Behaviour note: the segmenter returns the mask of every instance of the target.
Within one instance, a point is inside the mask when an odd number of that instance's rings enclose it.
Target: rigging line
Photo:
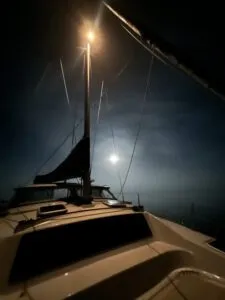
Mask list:
[[[97,115],[96,123],[96,127],[93,143],[92,157],[91,164],[91,169],[92,171],[93,161],[94,155],[94,151],[96,140],[98,128],[100,118],[101,102],[102,104],[103,93],[104,85],[104,81],[102,81],[100,95],[98,108]]]
[[[96,139],[98,127],[99,120],[98,117],[100,116],[97,116],[96,123],[96,129],[94,137],[94,141],[90,140],[90,150],[92,147],[92,155],[90,159],[90,174],[91,174],[93,162],[94,151]],[[90,52],[89,69],[90,82],[92,79],[92,65],[91,52]],[[98,111],[99,110],[101,106],[101,100],[103,89],[102,85],[101,84],[100,97],[98,102]],[[93,112],[95,109],[95,108],[97,105],[94,101],[91,101],[90,104],[90,108]],[[91,46],[89,43],[90,48],[91,50]],[[87,52],[87,47],[86,50]],[[100,110],[99,113],[100,115]]]
[[[76,136],[76,120],[75,118],[74,122],[72,134],[72,149],[74,145],[74,143],[75,145],[77,141]]]
[[[85,55],[83,55],[83,62],[82,71],[82,75],[84,78],[85,70]]]
[[[113,127],[111,122],[109,122],[109,125],[112,137],[113,143],[114,153],[118,156],[119,156],[118,153],[118,144],[116,148],[115,137]],[[120,189],[122,190],[122,180],[120,172],[120,169],[119,168],[115,169],[117,170],[117,174],[119,179]],[[109,99],[107,90],[105,90],[106,100],[107,109],[109,112]],[[124,197],[123,190],[122,192],[122,198],[124,202]]]
[[[57,147],[57,148],[53,150],[53,151],[50,155],[41,165],[37,170],[34,175],[35,176],[33,176],[27,181],[26,182],[24,185],[25,185],[30,182],[33,178],[34,177],[38,175],[38,174],[42,169],[55,155],[65,143],[71,135],[72,133],[72,131],[69,132],[69,133],[64,139]],[[76,124],[75,129],[78,128],[83,120],[82,118],[79,123]]]
[[[123,66],[116,75],[114,79],[114,82],[116,80],[122,75],[129,65],[131,60],[131,58],[129,58]]]
[[[90,65],[89,63],[90,69],[90,81],[92,81],[93,75],[92,77],[93,73],[92,62],[91,56],[92,58],[92,54],[90,57]],[[91,109],[94,110],[95,108],[95,102],[93,101],[91,101],[90,105],[91,103]],[[97,104],[96,105],[97,107]]]
[[[182,72],[193,80],[198,84],[199,84],[204,88],[222,100],[225,100],[225,96],[210,86],[208,82],[197,75],[190,69],[189,69],[177,61],[177,59],[172,55],[163,53],[159,48],[153,44],[151,44],[147,41],[143,41],[140,37],[138,38],[132,33],[126,27],[122,25],[122,27],[126,30],[128,34],[132,37],[146,50],[153,55],[160,61],[165,65]],[[158,54],[154,53],[157,51]]]
[[[77,143],[76,132],[76,118],[74,118],[73,130],[72,135],[72,149],[74,145],[75,144]],[[76,68],[76,64],[77,66],[79,59],[81,58],[81,54],[83,58],[82,73],[83,77],[84,77],[85,67],[85,54],[84,56],[85,52],[83,50],[82,52],[78,57],[76,60],[74,68],[75,66]]]
[[[72,70],[76,68],[80,61],[81,57],[83,57],[84,53],[84,50],[86,50],[82,47],[77,47],[75,48],[83,50],[81,51],[80,52],[77,56],[72,66]]]
[[[66,80],[63,67],[62,59],[60,57],[60,64],[62,75],[64,87],[66,96],[67,102],[70,108],[70,101],[67,87]],[[74,121],[72,135],[72,147],[73,149],[74,141],[76,141],[75,130],[76,122],[76,118]]]
[[[225,96],[210,86],[210,84],[204,79],[197,75],[190,69],[178,61],[176,57],[172,54],[161,51],[156,45],[145,39],[141,31],[117,12],[114,9],[104,2],[103,3],[121,22],[126,25],[126,26],[122,25],[125,30],[138,42],[148,51],[153,55],[152,51],[154,51],[158,53],[157,57],[155,52],[154,56],[161,60],[165,64],[165,60],[169,62],[166,64],[177,69],[181,71],[191,78],[197,83],[201,85],[216,96],[220,98],[221,100],[225,100]],[[132,33],[133,31],[136,35],[136,36]],[[159,55],[163,57],[163,58],[159,57]],[[126,28],[127,25],[128,28]]]
[[[148,72],[146,86],[145,92],[140,113],[140,118],[138,126],[138,128],[136,136],[132,153],[130,161],[125,178],[120,192],[119,197],[123,192],[124,187],[127,181],[128,177],[131,167],[133,160],[134,155],[135,153],[136,147],[138,140],[139,136],[142,126],[143,115],[145,103],[147,99],[147,97],[151,82],[151,78],[152,68],[154,60],[154,56],[152,56],[151,59]]]
[[[63,80],[64,86],[66,97],[69,107],[70,107],[70,101],[67,87],[64,71],[62,60],[63,59],[60,59],[60,63],[62,76]],[[72,135],[72,147],[73,149],[74,141],[76,142],[75,128],[76,124],[76,118],[74,121]]]
[[[38,171],[38,174],[41,170],[52,158],[65,143],[72,133],[73,132],[69,132],[69,133],[64,139],[52,153],[49,157],[41,166]],[[76,127],[75,129],[80,125],[81,121],[77,124],[76,123]]]
[[[34,91],[35,95],[38,91],[44,79],[51,64],[51,62],[48,62],[41,77],[36,86]]]
[[[61,70],[64,86],[66,97],[69,107],[70,107],[70,103],[71,103],[68,92],[68,88],[67,87],[65,75],[63,66],[62,59],[60,59],[60,64]],[[72,135],[72,139],[71,144],[72,142],[72,149],[74,145],[75,142],[76,144],[76,133],[75,129],[76,125],[76,117],[74,120]],[[75,68],[80,58],[80,56],[78,56],[77,60],[76,58],[75,66]]]
[[[70,106],[70,102],[68,93],[68,89],[67,88],[65,76],[62,62],[62,60],[60,57],[60,64],[62,76],[65,90],[66,98],[69,106]]]
[[[122,26],[132,38],[134,38],[142,47],[143,45],[143,48],[147,50],[150,54],[154,56],[160,61],[164,64],[167,65],[169,65],[166,61],[154,52],[154,48],[152,49],[143,43],[143,41],[139,39],[131,32],[124,26],[122,24]]]

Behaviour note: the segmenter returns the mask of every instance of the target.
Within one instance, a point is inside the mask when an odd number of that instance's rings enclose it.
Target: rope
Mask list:
[[[64,72],[62,61],[62,59],[60,59],[60,64],[62,76],[64,85],[65,92],[67,101],[69,106],[70,106],[70,100],[69,98],[67,86]]]
[[[153,44],[138,28],[127,20],[121,15],[117,12],[114,9],[104,2],[103,2],[106,7],[122,22],[122,27],[127,31],[129,35],[133,38],[144,48],[164,64],[176,69],[182,72],[199,84],[204,88],[218,97],[222,100],[225,100],[225,96],[215,89],[211,87],[209,82],[205,79],[199,76],[193,71],[184,65],[171,53],[162,51],[158,46]]]
[[[96,127],[93,143],[92,157],[91,164],[91,170],[92,170],[94,155],[94,151],[96,140],[98,128],[100,118],[100,114],[101,106],[103,95],[104,81],[102,81],[101,88],[100,96],[99,101],[98,110],[97,112]]]
[[[130,57],[120,69],[119,71],[116,75],[113,81],[116,81],[125,71],[128,67],[131,61],[131,59]]]
[[[141,109],[140,114],[140,118],[138,126],[138,128],[136,136],[132,153],[129,165],[127,171],[120,193],[118,197],[120,197],[121,194],[123,194],[124,187],[127,181],[131,167],[133,160],[134,155],[135,153],[136,147],[141,129],[142,128],[143,114],[144,108],[146,101],[147,97],[151,82],[151,78],[152,68],[154,60],[154,56],[152,56],[150,62],[149,69],[147,77],[146,87]]]
[[[111,122],[109,122],[109,127],[111,132],[113,143],[114,153],[118,156],[119,156],[118,153],[118,146],[117,144],[117,148],[115,142],[115,137],[113,127]],[[120,186],[122,193],[121,191],[123,202],[124,200],[124,195],[122,189],[122,179],[121,177],[119,168],[117,168],[117,173],[119,181]],[[109,110],[109,103],[107,89],[105,92],[106,98],[106,102],[108,112]]]
[[[44,79],[51,64],[51,62],[48,62],[45,68],[43,73],[42,74],[42,75],[35,88],[34,93],[36,94],[38,91]]]
[[[38,169],[37,171],[36,171],[34,176],[37,176],[38,174],[41,170],[54,156],[65,143],[72,134],[72,149],[74,145],[74,141],[76,144],[76,136],[75,132],[76,130],[80,125],[83,120],[82,118],[76,125],[76,119],[74,122],[73,128],[71,132],[69,132],[69,133],[59,145],[50,155]],[[63,81],[66,97],[69,106],[70,108],[70,100],[67,87],[64,71],[62,60],[60,57],[60,65]],[[43,79],[46,74],[49,64],[47,65],[38,85],[38,87],[43,80]],[[28,184],[33,178],[33,176],[28,180],[26,181],[24,185]],[[76,61],[75,67],[76,66],[79,59],[80,59],[80,55]],[[84,60],[83,62],[83,74],[84,72]],[[37,86],[36,89],[37,91]]]
[[[71,108],[70,104],[70,100],[69,96],[68,91],[66,80],[63,66],[62,59],[60,59],[60,64],[61,70],[64,86],[66,97],[68,104],[69,108]],[[73,126],[72,137],[72,149],[74,145],[74,142],[76,145],[76,131],[75,133],[76,127],[76,118],[75,118]],[[79,57],[78,58],[79,60]]]

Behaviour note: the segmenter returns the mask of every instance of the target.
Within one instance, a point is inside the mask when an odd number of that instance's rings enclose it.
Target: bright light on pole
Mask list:
[[[109,160],[113,165],[117,164],[118,160],[119,162],[119,158],[116,154],[112,154],[109,158]]]
[[[88,43],[89,41],[90,43],[94,41],[95,37],[95,35],[93,31],[89,31],[87,34]]]

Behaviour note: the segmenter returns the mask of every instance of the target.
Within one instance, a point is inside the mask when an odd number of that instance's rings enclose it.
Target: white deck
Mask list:
[[[20,239],[25,233],[69,223],[84,220],[122,214],[134,214],[133,209],[110,208],[101,202],[97,202],[92,205],[76,206],[57,201],[57,204],[64,204],[68,210],[68,214],[55,217],[15,234],[14,229],[16,222],[28,218],[35,218],[37,209],[41,205],[37,204],[11,209],[9,215],[0,219],[0,299],[7,300],[18,299],[23,291],[27,295],[19,299],[25,300],[29,299],[42,300],[49,299],[60,300],[75,295],[80,299],[90,299],[94,298],[101,299],[139,299],[174,300],[183,299],[181,295],[185,295],[186,299],[198,299],[205,294],[204,299],[225,299],[224,281],[225,275],[225,254],[211,247],[207,243],[211,238],[207,236],[166,220],[154,216],[146,212],[145,217],[151,229],[153,236],[135,243],[115,249],[75,263],[67,267],[61,268],[56,271],[47,273],[29,280],[26,284],[26,290],[24,290],[24,282],[15,286],[7,285],[5,278],[10,270]],[[216,294],[217,298],[209,298]]]

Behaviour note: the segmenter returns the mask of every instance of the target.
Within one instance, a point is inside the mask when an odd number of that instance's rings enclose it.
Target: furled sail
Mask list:
[[[88,171],[90,168],[89,150],[90,146],[90,138],[85,137],[81,139],[68,156],[56,169],[49,173],[44,175],[39,175],[35,177],[34,182],[35,184],[39,183],[48,183],[70,179],[79,177],[83,177],[84,173]]]

